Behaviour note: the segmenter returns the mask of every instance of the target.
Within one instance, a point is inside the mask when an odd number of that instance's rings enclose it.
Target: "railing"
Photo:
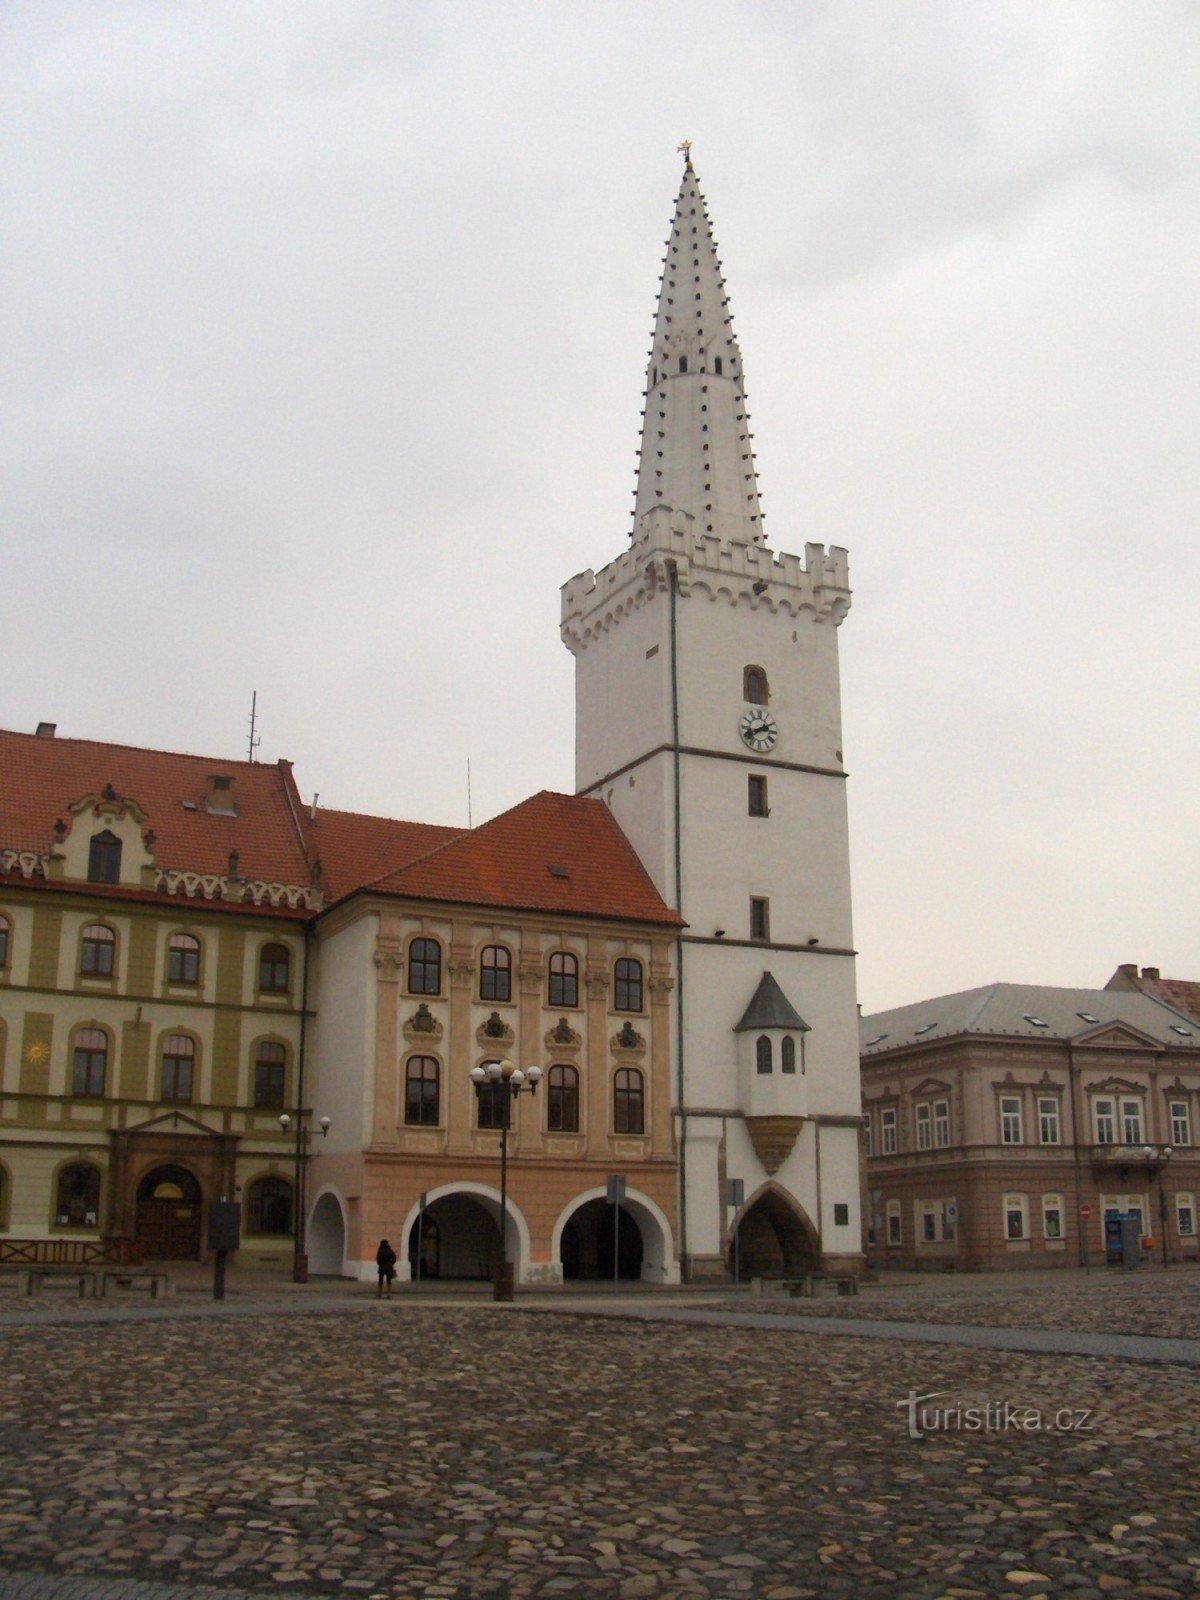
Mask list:
[[[101,1239],[64,1239],[22,1240],[0,1237],[0,1267],[57,1266],[141,1266],[143,1259],[141,1249],[133,1239],[112,1237]]]

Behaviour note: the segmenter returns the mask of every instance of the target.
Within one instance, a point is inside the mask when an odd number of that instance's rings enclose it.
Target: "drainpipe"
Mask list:
[[[303,951],[300,1030],[297,1056],[294,1248],[293,1282],[308,1282],[308,1262],[306,1248],[305,1187],[307,1152],[305,1145],[308,1136],[304,1126],[304,1089],[306,1053],[307,1000],[312,923],[306,922],[303,929]]]
[[[674,845],[675,909],[682,917],[681,794],[681,777],[677,645],[677,566],[673,560],[666,563],[669,582],[669,626],[674,796]],[[677,961],[676,1010],[677,1036],[677,1100],[680,1118],[679,1162],[679,1211],[681,1267],[686,1278],[690,1276],[688,1269],[686,1164],[687,1130],[684,1060],[684,945],[680,929],[676,939]]]
[[[1070,1040],[1066,1043],[1068,1062],[1068,1076],[1072,1121],[1072,1144],[1075,1196],[1075,1222],[1078,1229],[1079,1245],[1079,1265],[1084,1268],[1088,1267],[1087,1239],[1088,1225],[1081,1216],[1082,1198],[1081,1167],[1081,1154],[1078,1133],[1077,1082],[1077,1065]]]

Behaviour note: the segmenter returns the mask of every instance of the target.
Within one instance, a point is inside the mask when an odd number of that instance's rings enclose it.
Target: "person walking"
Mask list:
[[[391,1298],[392,1282],[394,1278],[397,1255],[385,1237],[380,1243],[376,1255],[378,1279],[377,1297],[385,1297]]]

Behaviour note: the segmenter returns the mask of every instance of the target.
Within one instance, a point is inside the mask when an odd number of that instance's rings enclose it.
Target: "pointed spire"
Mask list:
[[[647,373],[646,398],[635,505],[635,522],[657,505],[692,514],[696,532],[751,543],[763,543],[762,519],[744,391],[741,355],[733,335],[731,315],[711,227],[691,159],[691,141],[678,146],[686,161],[668,242]]]

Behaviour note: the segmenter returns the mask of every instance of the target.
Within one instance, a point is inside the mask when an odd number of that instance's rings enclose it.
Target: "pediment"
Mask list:
[[[1087,1088],[1089,1093],[1116,1093],[1141,1094],[1145,1092],[1146,1086],[1143,1082],[1111,1076],[1104,1080],[1088,1084]]]
[[[1111,1048],[1162,1051],[1165,1047],[1157,1040],[1124,1022],[1112,1022],[1097,1025],[1086,1029],[1072,1039],[1072,1046],[1079,1047]]]
[[[949,1081],[929,1077],[924,1079],[913,1087],[910,1092],[915,1097],[925,1097],[937,1094],[948,1095],[952,1092],[953,1086]]]
[[[127,1135],[168,1131],[174,1133],[184,1132],[207,1138],[219,1138],[218,1131],[184,1111],[172,1111],[159,1114],[142,1122],[129,1124],[121,1131]]]

